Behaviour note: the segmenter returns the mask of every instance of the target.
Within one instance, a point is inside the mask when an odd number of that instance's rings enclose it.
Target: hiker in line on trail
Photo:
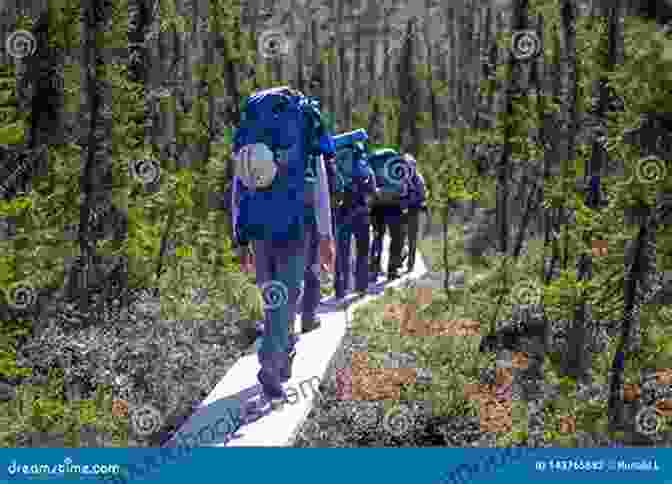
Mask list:
[[[334,191],[332,195],[334,202],[337,246],[335,288],[336,300],[342,300],[351,288],[350,285],[352,273],[352,257],[351,244],[354,235],[356,247],[355,280],[355,291],[361,296],[366,294],[369,283],[370,214],[370,202],[376,191],[375,176],[373,171],[366,160],[366,148],[363,142],[368,138],[364,129],[334,137],[337,146],[336,167],[338,173]],[[352,139],[362,139],[363,141],[352,142]]]
[[[320,235],[319,250],[321,263],[326,270],[333,271],[335,246],[331,231],[330,208],[325,169],[320,150],[320,140],[326,135],[319,113],[304,95],[288,87],[279,87],[256,92],[247,99],[241,114],[241,123],[234,137],[233,150],[235,169],[231,203],[234,241],[241,257],[241,269],[247,272],[256,271],[256,282],[263,296],[265,317],[258,355],[261,368],[257,376],[262,388],[260,396],[251,408],[253,415],[262,415],[284,403],[282,384],[291,378],[291,365],[295,354],[294,341],[290,339],[290,328],[296,319],[297,303],[303,285],[306,249],[306,226],[312,217]]]
[[[369,162],[376,175],[376,183],[378,190],[371,212],[372,227],[374,235],[371,259],[371,280],[382,272],[381,264],[384,235],[389,229],[390,235],[390,247],[387,271],[387,279],[391,281],[400,278],[399,271],[403,264],[402,250],[405,239],[405,227],[404,200],[408,197],[410,170],[406,162],[396,151],[389,149],[381,149],[369,155]]]
[[[417,242],[420,225],[420,216],[421,212],[427,212],[426,201],[426,187],[424,179],[417,169],[417,162],[412,155],[405,153],[404,158],[411,169],[411,174],[409,184],[408,196],[402,200],[402,209],[406,209],[405,221],[408,246],[407,259],[407,269],[408,273],[413,272],[415,266]]]
[[[320,115],[323,132],[319,140],[319,151],[322,155],[324,172],[320,181],[324,181],[326,184],[322,193],[325,198],[320,200],[318,205],[309,200],[306,228],[306,249],[304,279],[304,286],[301,304],[301,329],[304,334],[321,327],[321,321],[317,314],[317,310],[321,299],[321,267],[319,261],[319,253],[322,233],[326,233],[326,227],[318,229],[313,206],[325,211],[322,221],[329,224],[329,236],[333,239],[334,230],[333,209],[330,200],[330,175],[334,169],[335,148],[326,114],[322,109],[322,104],[320,99],[317,95],[322,86],[320,77],[316,75],[311,78],[309,100]],[[334,241],[334,258],[336,249]]]

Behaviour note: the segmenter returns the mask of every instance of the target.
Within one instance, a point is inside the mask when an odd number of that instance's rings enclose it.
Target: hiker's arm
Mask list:
[[[316,193],[317,198],[316,203],[316,214],[318,231],[322,239],[332,240],[333,236],[331,214],[331,205],[329,189],[325,164],[323,157],[320,157],[320,160],[318,168],[318,179],[319,187]]]
[[[425,194],[424,181],[421,176],[421,175],[417,174],[413,177],[413,181],[411,185],[411,189],[409,191],[409,208],[421,208],[425,201]]]
[[[239,256],[242,255],[245,250],[249,245],[249,243],[240,239],[240,235],[238,229],[238,219],[239,193],[240,181],[238,177],[234,176],[231,187],[231,196],[230,201],[233,241],[234,250]]]

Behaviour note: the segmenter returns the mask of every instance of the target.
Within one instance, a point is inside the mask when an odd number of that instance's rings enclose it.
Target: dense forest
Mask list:
[[[498,432],[498,445],[588,445],[573,434],[582,426],[615,439],[658,445],[667,433],[644,430],[643,421],[668,430],[672,408],[664,390],[672,383],[672,314],[665,302],[672,290],[668,254],[672,145],[672,53],[664,1],[653,14],[634,0],[387,1],[135,0],[42,0],[25,5],[18,0],[6,2],[0,21],[4,46],[0,68],[0,283],[2,290],[0,342],[0,438],[3,446],[106,446],[153,445],[210,392],[232,363],[249,349],[249,328],[261,315],[261,300],[252,280],[240,271],[232,247],[225,193],[232,179],[231,140],[244,98],[259,88],[288,84],[321,98],[334,132],[366,127],[372,143],[414,153],[428,185],[433,229],[421,250],[435,253],[431,268],[440,278],[431,306],[444,311],[464,306],[470,311],[456,317],[480,322],[473,375],[444,363],[449,384],[436,386],[443,419],[473,412],[468,396],[446,398],[478,379],[479,365],[494,367],[514,353],[524,353],[528,363],[520,374],[524,419]],[[164,417],[159,429],[145,436],[133,431],[127,406],[153,405]],[[361,437],[362,425],[325,445],[379,445],[384,439]],[[451,282],[459,255],[459,270],[482,274],[456,293]],[[436,343],[443,362],[457,348]],[[572,432],[554,431],[572,415]],[[556,384],[554,399],[544,393],[548,384]],[[463,445],[448,436],[440,445]],[[602,401],[585,395],[605,391]]]

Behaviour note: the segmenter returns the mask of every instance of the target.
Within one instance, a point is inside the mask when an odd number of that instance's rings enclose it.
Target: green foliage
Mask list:
[[[26,128],[23,122],[19,121],[8,125],[0,127],[0,144],[7,145],[19,145],[25,143],[25,134]]]

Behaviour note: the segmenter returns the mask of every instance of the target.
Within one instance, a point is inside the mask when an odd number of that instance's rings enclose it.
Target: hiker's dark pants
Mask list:
[[[297,312],[297,302],[304,277],[305,263],[305,240],[293,241],[254,241],[257,286],[261,290],[264,303],[264,328],[262,340],[257,353],[261,369],[258,374],[258,378],[267,396],[282,396],[282,375],[288,371],[290,346],[289,331],[290,325],[294,325]]]
[[[372,259],[372,270],[376,273],[381,272],[382,242],[385,234],[389,229],[390,235],[390,248],[389,261],[387,271],[388,275],[395,273],[402,267],[402,255],[405,233],[405,221],[401,209],[374,209],[372,212],[372,223],[374,231],[374,251]]]
[[[409,208],[406,215],[406,230],[408,245],[407,267],[409,272],[413,272],[415,265],[416,253],[418,236],[419,232],[420,218],[422,212],[422,208]]]
[[[336,233],[337,243],[335,289],[336,297],[343,298],[351,288],[350,284],[352,276],[352,260],[351,243],[354,235],[356,247],[355,278],[355,290],[361,292],[367,291],[369,278],[370,217],[366,212],[353,215],[351,211],[340,209],[336,211]]]
[[[312,217],[307,217],[306,221],[305,240],[305,264],[303,292],[301,305],[302,321],[304,325],[313,321],[316,317],[317,310],[321,297],[321,289],[320,278],[321,270],[319,254],[319,248],[320,240],[316,220]]]

